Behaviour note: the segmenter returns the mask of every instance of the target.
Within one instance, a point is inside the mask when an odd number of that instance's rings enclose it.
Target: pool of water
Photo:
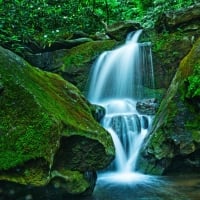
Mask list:
[[[101,178],[98,180],[93,196],[93,200],[200,200],[200,176],[195,176],[191,177],[185,176],[167,177],[163,177],[143,175],[136,175],[136,177],[132,179],[129,175],[128,182],[122,181],[109,181],[109,179]],[[125,179],[128,177],[124,177],[124,181]]]
[[[115,174],[104,174],[99,176],[97,183],[92,196],[87,196],[83,197],[77,196],[67,196],[61,193],[57,189],[49,188],[43,188],[37,189],[29,187],[22,187],[18,185],[12,184],[7,184],[3,182],[0,182],[0,200],[200,200],[200,175],[168,176],[164,177],[143,175],[139,174],[128,175],[128,174],[121,175],[115,176]]]

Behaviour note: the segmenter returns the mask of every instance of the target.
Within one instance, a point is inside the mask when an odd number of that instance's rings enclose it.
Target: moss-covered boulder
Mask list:
[[[67,82],[58,75],[40,70],[32,67],[26,62],[18,56],[7,50],[0,47],[0,146],[0,180],[12,181],[22,184],[29,184],[37,186],[45,185],[52,181],[57,180],[65,184],[66,191],[70,193],[81,193],[87,190],[91,185],[85,173],[104,168],[113,159],[114,149],[111,137],[94,119],[89,104],[76,87]]]
[[[156,88],[168,88],[178,68],[180,61],[188,54],[191,49],[193,45],[200,36],[200,27],[199,23],[200,15],[200,4],[195,4],[187,8],[181,8],[178,10],[170,10],[161,12],[158,16],[157,21],[153,30],[145,29],[141,37],[144,41],[151,41],[152,45],[153,59],[154,66],[155,84]]]
[[[147,173],[160,174],[176,171],[200,171],[200,133],[199,129],[200,115],[200,106],[199,104],[200,98],[200,39],[199,38],[190,52],[181,62],[177,72],[169,88],[166,95],[161,103],[159,110],[155,117],[152,133],[143,150],[142,151],[142,155],[139,162],[139,169]]]
[[[152,52],[154,69],[155,87],[158,88],[168,88],[178,68],[180,61],[188,54],[192,47],[194,43],[198,38],[200,35],[200,28],[199,30],[191,31],[186,32],[188,31],[177,30],[171,33],[169,32],[165,32],[159,33],[155,31],[149,30],[144,30],[144,32],[141,36],[141,41],[150,41],[152,44]]]
[[[117,44],[115,40],[104,40],[102,41],[96,41],[88,42],[84,44],[82,44],[67,51],[62,57],[58,58],[57,59],[57,63],[61,63],[59,67],[56,71],[56,73],[60,74],[65,79],[69,81],[75,85],[83,92],[85,91],[91,68],[97,57],[104,51],[110,50],[114,48]]]
[[[86,90],[86,86],[91,67],[97,57],[104,51],[111,50],[118,43],[114,40],[101,40],[95,41],[89,40],[91,41],[84,42],[84,44],[80,44],[70,48],[66,46],[64,49],[59,49],[54,48],[54,51],[49,51],[37,53],[35,54],[27,52],[24,56],[26,60],[34,66],[38,67],[46,71],[56,72],[62,76],[62,77],[75,85],[83,92]],[[81,40],[80,39],[75,40]]]
[[[199,22],[200,16],[200,3],[197,3],[197,2],[192,5],[188,7],[184,8],[179,8],[181,9],[170,11],[172,10],[168,10],[163,13],[159,16],[157,21],[156,24],[156,28],[158,31],[162,31],[163,29],[169,31],[174,31],[174,29],[180,28],[184,30],[196,30],[200,28]]]

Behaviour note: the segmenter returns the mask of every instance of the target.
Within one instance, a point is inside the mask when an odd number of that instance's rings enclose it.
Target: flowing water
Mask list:
[[[138,176],[138,173],[135,173],[136,163],[139,151],[144,139],[147,135],[151,126],[152,120],[152,116],[144,115],[139,114],[136,108],[137,101],[146,98],[144,90],[144,86],[149,87],[153,87],[154,80],[153,79],[153,68],[150,43],[139,43],[137,42],[142,30],[138,30],[135,34],[129,34],[126,43],[122,46],[112,51],[104,52],[94,64],[91,75],[91,81],[89,91],[88,98],[91,103],[100,105],[104,107],[106,111],[106,114],[102,121],[103,127],[108,130],[113,140],[116,152],[114,161],[104,173],[99,173],[99,179],[105,177],[110,180],[118,180],[123,181],[126,179],[134,178],[134,175]],[[143,176],[139,177],[142,179]]]
[[[148,134],[152,121],[152,116],[144,115],[139,114],[136,109],[136,102],[146,97],[144,86],[153,87],[153,73],[151,51],[149,43],[137,43],[138,38],[142,31],[138,31],[135,35],[129,35],[126,44],[119,48],[113,51],[103,53],[95,64],[92,73],[92,77],[90,90],[88,98],[92,103],[102,105],[106,110],[106,115],[102,121],[102,125],[110,132],[114,142],[116,150],[116,157],[113,163],[103,172],[99,172],[96,186],[92,196],[69,196],[64,194],[59,190],[51,186],[44,188],[37,188],[29,186],[22,187],[21,185],[7,183],[0,181],[0,200],[200,200],[200,178],[199,174],[195,175],[164,177],[146,175],[136,172],[136,166],[138,154],[144,139]]]
[[[200,193],[196,192],[193,198],[188,197],[180,187],[173,183],[170,178],[145,175],[137,172],[136,167],[139,152],[145,138],[148,134],[153,120],[153,116],[140,114],[136,109],[136,102],[147,98],[145,91],[145,87],[153,88],[154,84],[153,75],[153,68],[151,50],[151,46],[150,42],[142,43],[137,42],[142,30],[140,30],[135,33],[128,35],[126,43],[122,46],[112,51],[104,52],[98,59],[92,68],[88,98],[91,103],[103,106],[107,112],[101,122],[104,128],[109,132],[112,137],[115,148],[115,159],[108,168],[98,173],[97,184],[94,191],[93,197],[87,199],[102,200],[187,200],[192,200],[198,198]],[[198,176],[196,184],[200,190]]]

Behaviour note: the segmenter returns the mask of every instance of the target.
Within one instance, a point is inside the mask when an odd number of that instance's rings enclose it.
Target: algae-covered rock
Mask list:
[[[98,56],[104,51],[110,50],[114,48],[117,44],[116,41],[112,40],[107,40],[103,41],[96,41],[88,42],[84,44],[80,45],[69,50],[63,55],[59,58],[58,56],[57,60],[57,63],[61,63],[61,64],[56,71],[56,73],[60,74],[65,79],[69,81],[78,87],[81,91],[85,91],[91,67],[97,57]]]
[[[34,66],[38,67],[46,71],[56,72],[62,76],[62,77],[75,85],[83,92],[86,88],[88,77],[91,67],[95,59],[104,51],[110,50],[117,45],[117,42],[113,40],[102,40],[100,41],[84,40],[80,38],[76,41],[84,41],[84,43],[79,43],[79,45],[68,47],[66,46],[61,49],[55,47],[54,50],[48,51],[47,50],[37,53],[32,53],[28,52],[23,55],[28,62]],[[62,42],[60,42],[63,46]]]
[[[151,41],[152,45],[152,53],[153,57],[154,71],[155,87],[158,88],[168,88],[176,72],[180,62],[188,53],[192,47],[193,43],[194,42],[195,42],[200,35],[200,31],[190,32],[184,32],[180,30],[172,33],[166,32],[159,33],[152,31],[148,32],[148,31],[149,30],[145,31],[141,38],[142,40],[147,41]]]
[[[168,88],[178,68],[180,61],[188,54],[191,49],[193,45],[200,36],[200,26],[199,22],[200,16],[200,3],[192,5],[186,8],[181,8],[177,10],[168,10],[161,12],[158,16],[157,22],[155,24],[154,30],[145,30],[143,35],[146,42],[146,37],[148,37],[152,44],[153,60],[154,66],[155,84],[156,88]]]
[[[199,24],[200,14],[200,3],[196,3],[186,8],[180,8],[179,10],[169,11],[164,12],[161,16],[159,16],[157,21],[156,23],[156,27],[158,31],[160,31],[164,29],[170,31],[172,31],[177,28],[181,28],[185,30],[195,30],[200,28]]]
[[[104,167],[113,159],[114,150],[111,137],[95,120],[92,115],[89,103],[84,98],[76,87],[62,79],[59,75],[42,71],[29,65],[21,58],[6,49],[0,48],[0,79],[1,85],[0,100],[0,180],[5,180],[15,182],[22,184],[29,184],[37,186],[45,185],[58,176],[66,185],[66,191],[70,193],[81,193],[85,191],[90,187],[90,183],[83,174],[88,171],[94,171]]]
[[[199,56],[200,52],[200,39],[198,39],[189,54],[183,59],[173,80],[165,96],[155,117],[152,133],[143,150],[141,158],[139,162],[140,169],[148,173],[160,174],[170,172],[168,171],[200,170],[200,165],[196,165],[200,162],[199,152],[200,146],[200,131],[199,133],[200,110],[197,102],[199,101],[200,95],[199,84],[195,89],[195,96],[188,96],[188,91],[194,88],[194,83],[188,80],[193,80],[196,84],[200,79],[200,60]]]

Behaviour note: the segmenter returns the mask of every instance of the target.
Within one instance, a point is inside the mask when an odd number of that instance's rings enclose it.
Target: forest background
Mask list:
[[[160,13],[167,10],[175,10],[180,8],[187,7],[196,2],[193,0],[146,0],[66,0],[37,0],[33,1],[21,0],[0,0],[0,45],[10,49],[17,53],[23,50],[24,46],[22,44],[33,42],[39,43],[42,47],[49,46],[55,41],[61,38],[66,39],[70,38],[71,34],[76,31],[81,31],[92,34],[98,31],[102,31],[107,25],[120,21],[127,20],[133,20],[143,25],[143,27],[149,28],[153,28],[156,20]]]

